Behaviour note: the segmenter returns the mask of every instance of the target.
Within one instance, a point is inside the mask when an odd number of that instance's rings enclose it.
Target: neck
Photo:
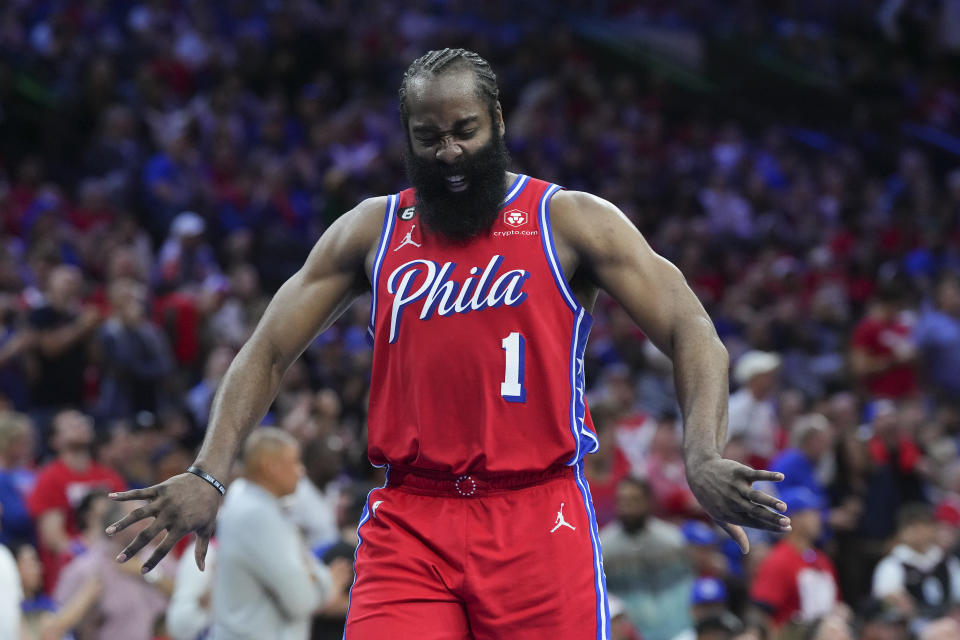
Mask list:
[[[924,547],[909,543],[904,543],[908,548],[921,555],[925,555],[929,551],[930,547]]]
[[[264,478],[248,475],[246,477],[248,481],[256,485],[273,496],[278,499],[283,497],[288,494],[280,492],[277,487]]]
[[[786,542],[795,547],[798,551],[803,552],[807,551],[813,548],[813,542],[795,532],[785,538]]]
[[[61,455],[61,459],[66,465],[68,467],[74,471],[81,472],[86,471],[92,465],[92,457],[87,453],[68,452]]]

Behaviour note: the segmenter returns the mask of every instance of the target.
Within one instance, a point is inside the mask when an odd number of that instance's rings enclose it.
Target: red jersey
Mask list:
[[[85,471],[79,472],[73,470],[60,460],[55,460],[42,468],[39,472],[32,493],[28,496],[27,503],[28,510],[36,522],[42,514],[52,510],[59,510],[64,514],[66,531],[72,538],[81,532],[76,522],[75,511],[82,500],[92,491],[99,489],[107,491],[124,491],[127,487],[122,477],[111,469],[93,462]],[[52,593],[60,571],[73,557],[74,549],[57,555],[41,543],[39,551],[45,570],[45,591]]]
[[[574,465],[598,445],[584,397],[583,353],[593,318],[575,299],[561,270],[551,237],[549,200],[561,187],[521,175],[514,181],[489,232],[464,243],[453,243],[427,229],[418,217],[412,188],[389,197],[375,262],[369,333],[374,345],[369,417],[369,458],[374,465],[396,464],[452,473],[539,471],[558,464]]]
[[[900,321],[885,322],[868,316],[855,327],[852,337],[852,347],[862,349],[872,356],[891,357],[900,342],[909,342],[911,329]],[[871,394],[879,397],[892,398],[904,398],[916,392],[917,388],[915,370],[910,364],[901,364],[867,378],[866,385]]]
[[[39,470],[33,491],[26,502],[32,517],[36,519],[48,510],[59,509],[64,513],[67,532],[71,535],[77,535],[80,531],[75,520],[75,509],[87,494],[98,489],[110,492],[127,490],[126,484],[120,475],[111,469],[100,465],[94,462],[83,472],[74,471],[60,460],[56,460]]]
[[[783,540],[776,544],[759,566],[750,591],[750,599],[769,612],[778,627],[794,619],[806,622],[818,619],[830,611],[840,599],[835,569],[829,558],[819,550],[812,549],[802,552],[789,542]]]

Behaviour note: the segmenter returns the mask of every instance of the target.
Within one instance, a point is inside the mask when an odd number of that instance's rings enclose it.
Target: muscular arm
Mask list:
[[[579,192],[559,192],[551,201],[551,217],[559,250],[567,253],[565,263],[574,265],[618,302],[658,348],[671,357],[684,427],[684,446],[688,483],[701,504],[736,540],[745,553],[749,547],[745,533],[731,524],[742,524],[780,531],[790,523],[764,507],[786,508],[777,499],[751,488],[753,481],[782,479],[782,474],[754,470],[720,456],[726,438],[728,399],[728,355],[717,335],[711,320],[677,268],[653,251],[633,224],[613,205],[598,197]]]
[[[677,268],[653,251],[634,225],[612,204],[590,194],[574,192],[559,192],[550,205],[556,234],[573,249],[592,280],[611,295],[625,310],[657,347],[673,360],[676,386],[685,428],[685,449],[689,460],[719,456],[726,437],[728,397],[728,355],[717,335],[711,320]]]

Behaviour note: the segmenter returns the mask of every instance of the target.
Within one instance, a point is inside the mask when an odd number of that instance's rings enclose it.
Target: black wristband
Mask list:
[[[215,478],[201,469],[195,466],[191,466],[186,469],[187,473],[191,473],[203,479],[217,489],[222,497],[225,493],[225,486]]]

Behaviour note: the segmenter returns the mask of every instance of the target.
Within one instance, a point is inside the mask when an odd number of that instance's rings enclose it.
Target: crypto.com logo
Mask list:
[[[528,216],[526,212],[521,210],[511,210],[504,213],[504,222],[511,227],[519,227],[525,225],[528,220]]]

